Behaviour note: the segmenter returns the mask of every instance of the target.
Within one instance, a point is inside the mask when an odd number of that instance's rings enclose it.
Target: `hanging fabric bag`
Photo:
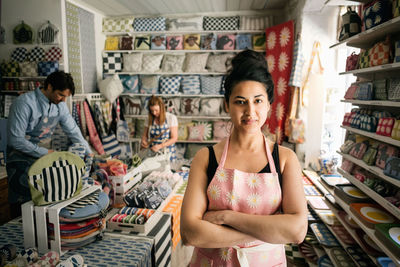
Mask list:
[[[350,8],[352,7],[347,7],[347,12],[343,15],[342,16],[342,24],[340,33],[339,37],[339,41],[342,41],[361,32],[361,19],[357,13]]]

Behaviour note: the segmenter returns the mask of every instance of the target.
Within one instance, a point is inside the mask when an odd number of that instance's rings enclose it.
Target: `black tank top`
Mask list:
[[[218,165],[213,147],[214,146],[207,146],[207,147],[209,151],[209,163],[207,169],[207,175],[208,179],[207,186],[209,185],[214,176],[217,169]],[[277,173],[278,173],[279,181],[281,187],[282,189],[282,176],[280,168],[279,156],[278,145],[276,142],[273,149],[272,155],[275,165]],[[267,165],[258,173],[267,173],[271,172],[270,167],[268,162]]]

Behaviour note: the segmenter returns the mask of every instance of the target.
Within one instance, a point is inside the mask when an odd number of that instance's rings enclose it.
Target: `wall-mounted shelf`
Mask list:
[[[228,116],[201,116],[203,115],[195,116],[183,116],[177,115],[175,116],[179,119],[185,119],[206,120],[227,120],[231,118]],[[123,116],[126,118],[146,118],[149,116],[147,115],[130,115],[128,114]]]
[[[371,67],[361,69],[357,69],[345,72],[342,72],[338,74],[340,75],[344,75],[351,74],[356,75],[371,74],[379,72],[395,71],[399,71],[400,69],[400,63],[391,63],[387,64]]]
[[[174,97],[191,98],[195,98],[193,97],[200,98],[222,98],[225,96],[223,95],[209,95],[205,94],[201,95],[197,95],[179,94],[171,94],[167,95],[163,94],[155,94],[153,95],[167,98],[170,97]],[[153,94],[143,94],[127,93],[122,93],[121,96],[140,97],[144,96],[145,97],[152,96]]]
[[[206,34],[210,33],[223,34],[227,34],[246,33],[257,34],[261,34],[265,32],[264,30],[239,30],[219,31],[215,31],[195,30],[191,30],[187,31],[142,31],[120,32],[104,32],[102,33],[108,36],[123,36],[130,35],[128,36],[137,35],[157,35],[164,34],[169,35],[190,34]]]
[[[203,72],[124,72],[108,73],[104,73],[104,75],[112,75],[116,74],[121,75],[226,75],[226,73],[222,72],[210,72],[207,71]]]
[[[400,141],[393,139],[389,137],[383,136],[373,133],[353,128],[346,126],[340,126],[343,128],[351,132],[365,136],[382,142],[390,144],[395,146],[400,147]]]
[[[103,53],[166,53],[170,54],[175,53],[179,54],[188,53],[238,53],[245,50],[184,50],[186,49],[178,50],[169,50],[166,49],[162,50],[104,50]],[[254,51],[262,53],[266,51],[264,50],[254,50]]]
[[[207,140],[199,141],[183,140],[177,140],[176,144],[177,143],[188,143],[205,144],[214,144],[220,142],[220,140]],[[130,141],[133,142],[140,142],[141,140],[141,138],[131,138]]]
[[[354,105],[365,106],[377,106],[394,107],[400,107],[400,102],[392,101],[371,100],[367,101],[361,100],[341,100],[341,102],[348,103],[350,103]]]
[[[46,76],[16,76],[8,77],[5,76],[1,78],[4,79],[11,79],[28,80],[32,80],[36,79],[39,80],[46,79]]]

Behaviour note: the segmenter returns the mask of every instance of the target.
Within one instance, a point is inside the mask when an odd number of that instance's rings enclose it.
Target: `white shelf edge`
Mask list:
[[[169,95],[163,94],[142,94],[126,93],[122,93],[121,96],[129,96],[133,97],[135,96],[139,97],[146,96],[152,96],[152,95],[164,97],[174,97],[191,98],[195,97],[204,98],[222,98],[225,96],[223,95],[205,95],[207,94],[201,95],[196,95],[178,94],[167,94]]]
[[[176,115],[178,119],[194,119],[211,120],[227,120],[231,118],[228,116],[192,116],[182,116]],[[147,115],[124,115],[125,118],[146,118],[149,116]]]
[[[359,134],[385,143],[390,144],[395,146],[400,147],[400,141],[393,139],[389,137],[378,135],[374,133],[364,131],[350,127],[341,125],[341,128],[343,128],[351,132]]]
[[[366,101],[362,100],[341,100],[341,102],[348,103],[350,103],[354,105],[370,105],[377,106],[394,107],[399,107],[400,109],[400,102],[392,101],[373,100]]]
[[[116,74],[121,75],[227,75],[227,73],[225,72],[116,72],[114,73],[102,73],[105,75],[112,75]]]
[[[320,191],[324,194],[323,195],[329,194],[333,195],[333,189],[327,188],[324,185],[321,181],[321,179],[318,174],[315,173],[315,175],[310,172],[312,171],[304,170],[303,169],[303,173],[307,178],[311,180],[311,181],[318,189]]]
[[[123,36],[130,35],[142,35],[151,34],[155,35],[162,34],[170,35],[189,34],[194,34],[221,33],[251,33],[255,34],[259,33],[260,34],[266,32],[263,30],[222,30],[218,31],[202,30],[188,30],[184,31],[140,31],[118,32],[102,32],[103,34],[108,36],[123,35]]]
[[[376,175],[386,181],[400,188],[400,180],[398,180],[389,176],[385,175],[382,170],[379,167],[367,165],[364,161],[357,159],[351,156],[352,155],[345,154],[339,151],[336,152],[344,158],[352,162],[370,172]]]
[[[336,195],[334,196],[336,201],[346,212],[361,228],[376,244],[379,248],[381,248],[384,253],[392,259],[395,264],[399,266],[400,264],[400,257],[395,255],[388,249],[386,247],[377,237],[376,239],[374,232],[376,231],[367,227],[359,220],[357,216],[354,215],[351,211],[349,206],[343,201],[338,197]]]
[[[208,140],[198,141],[182,140],[177,140],[176,143],[188,143],[205,144],[214,144],[220,142],[220,140]],[[141,140],[141,138],[130,138],[130,142],[140,142]]]
[[[391,63],[377,66],[359,69],[339,73],[339,75],[344,75],[351,74],[355,75],[360,74],[367,74],[373,72],[379,72],[391,70],[396,70],[400,69],[400,62],[395,62],[397,63]]]
[[[5,76],[2,76],[2,79],[22,79],[20,80],[29,79],[35,80],[40,79],[46,79],[46,76],[7,76],[9,77]]]
[[[240,52],[245,50],[231,49],[233,50],[187,50],[183,49],[179,50],[172,50],[164,49],[160,50],[154,49],[151,49],[147,50],[103,50],[103,53],[235,53]],[[255,50],[253,51],[260,52],[265,52],[265,50]]]
[[[398,219],[400,219],[400,209],[396,207],[386,200],[381,196],[377,193],[358,180],[353,176],[349,174],[340,168],[338,168],[338,172],[341,174],[346,178],[354,185],[363,192],[370,197],[381,206],[385,209],[391,214]]]

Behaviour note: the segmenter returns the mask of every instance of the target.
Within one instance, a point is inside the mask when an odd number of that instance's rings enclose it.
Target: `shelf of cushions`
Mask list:
[[[340,168],[338,168],[338,172],[344,176],[346,178],[354,185],[375,201],[389,212],[400,220],[400,208],[397,207],[392,204],[383,197],[368,187],[363,183],[361,182],[352,175],[348,173]]]
[[[365,131],[346,126],[341,126],[341,128],[343,128],[351,132],[358,134],[375,139],[376,140],[384,142],[395,146],[400,147],[400,141],[393,139],[389,137],[382,136],[377,134]]]
[[[350,103],[354,105],[363,106],[377,106],[394,107],[400,107],[400,102],[392,101],[371,100],[366,101],[364,100],[341,100],[341,102],[348,103]]]
[[[369,48],[378,41],[382,39],[387,35],[393,33],[398,32],[400,28],[400,17],[397,17],[360,33],[342,41],[330,46],[330,48],[336,47],[345,44],[350,47],[363,48]]]
[[[343,212],[345,211],[340,211],[332,205],[328,204],[329,207],[332,212],[336,217],[341,224],[347,231],[356,242],[357,244],[364,253],[376,264],[377,264],[377,260],[376,257],[373,256],[366,252],[363,248],[364,247],[363,243],[360,239],[360,236],[356,234],[356,229],[352,228],[339,214],[339,212]]]
[[[200,141],[192,140],[177,140],[176,143],[190,143],[207,144],[214,144],[220,142],[220,140],[204,140]],[[141,140],[141,138],[130,138],[130,141],[133,142],[140,142]]]
[[[166,34],[166,35],[187,34],[207,34],[211,33],[222,34],[230,34],[243,33],[247,33],[260,34],[266,32],[263,30],[227,30],[223,31],[209,30],[190,30],[188,31],[141,31],[119,32],[103,32],[104,35],[109,36],[125,36],[130,35],[128,36],[141,35],[150,34],[155,35]]]
[[[197,50],[187,50],[184,49],[180,50],[105,50],[102,52],[107,53],[175,53],[180,54],[188,52],[193,53],[238,53],[245,50]],[[257,52],[261,52],[262,53],[266,51],[264,50],[254,50]]]
[[[400,264],[400,255],[397,255],[393,253],[387,248],[385,244],[378,239],[375,235],[375,230],[371,229],[364,225],[360,219],[350,210],[350,206],[347,204],[341,199],[336,195],[333,197],[335,197],[336,203],[338,203],[341,207],[353,220],[369,237],[372,241],[374,241],[379,248],[388,256],[392,259],[395,264],[399,266]]]
[[[371,173],[394,185],[400,187],[400,180],[393,178],[384,174],[382,169],[376,166],[372,166],[368,165],[363,161],[355,158],[348,154],[345,154],[339,151],[336,152],[341,155],[344,159],[348,160],[361,167]]]
[[[191,120],[189,119],[204,120],[228,120],[231,118],[228,116],[181,116],[177,115],[176,117],[179,119],[184,119]],[[148,115],[146,114],[144,115],[124,115],[125,118],[148,118]]]
[[[222,98],[225,96],[223,95],[211,95],[206,94],[198,95],[178,94],[142,94],[126,93],[122,93],[121,96],[141,97],[148,97],[153,95],[155,96],[159,96],[164,98],[175,97],[190,98],[194,97],[199,98]]]
[[[351,70],[352,71],[342,72],[338,74],[341,75],[352,74],[356,75],[371,74],[379,72],[388,72],[393,71],[391,72],[399,71],[400,69],[400,63],[390,63],[388,64],[387,64],[371,67],[359,69]]]
[[[161,72],[157,71],[155,72],[126,72],[108,73],[104,73],[104,75],[112,75],[116,74],[121,75],[180,75],[178,76],[183,75],[226,75],[226,73],[224,72]]]

